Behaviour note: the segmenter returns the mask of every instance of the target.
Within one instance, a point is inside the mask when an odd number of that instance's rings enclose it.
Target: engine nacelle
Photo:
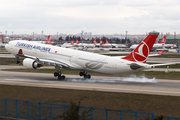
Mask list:
[[[23,61],[23,66],[27,68],[34,68],[35,69],[41,67],[42,65],[38,63],[34,60],[29,58],[25,58]]]

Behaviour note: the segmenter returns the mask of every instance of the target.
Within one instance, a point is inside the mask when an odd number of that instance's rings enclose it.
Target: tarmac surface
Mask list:
[[[92,78],[88,80],[84,80],[83,78],[78,75],[74,75],[66,74],[66,80],[64,81],[60,81],[51,74],[47,73],[35,73],[21,72],[17,72],[1,71],[1,69],[16,69],[23,68],[23,66],[9,66],[4,65],[0,66],[0,84],[11,85],[28,86],[39,87],[58,88],[67,89],[88,90],[99,91],[116,92],[135,93],[148,94],[159,95],[180,96],[180,80],[171,80],[157,79],[153,78],[149,79],[142,76],[143,77],[130,76],[132,77],[117,77],[97,76],[92,76]],[[51,67],[46,67],[49,68],[53,68]],[[161,70],[165,70],[163,69],[158,69]]]

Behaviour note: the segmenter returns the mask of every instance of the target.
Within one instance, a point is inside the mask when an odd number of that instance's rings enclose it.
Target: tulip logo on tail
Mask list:
[[[146,62],[147,59],[149,54],[149,49],[148,45],[144,42],[142,42],[138,49],[135,49],[132,53],[132,55],[135,61],[138,62]]]

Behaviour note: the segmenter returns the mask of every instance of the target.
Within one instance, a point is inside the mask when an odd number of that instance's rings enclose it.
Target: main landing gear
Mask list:
[[[54,77],[58,77],[58,80],[65,80],[65,76],[60,74],[62,73],[61,72],[59,67],[55,67],[57,70],[58,71],[54,73]]]
[[[91,77],[92,76],[86,73],[88,72],[84,71],[79,73],[80,76],[84,76],[84,79],[90,79]]]
[[[60,74],[62,73],[60,72],[61,73],[55,72],[54,75],[56,77],[58,77],[58,80],[65,80],[65,76]]]

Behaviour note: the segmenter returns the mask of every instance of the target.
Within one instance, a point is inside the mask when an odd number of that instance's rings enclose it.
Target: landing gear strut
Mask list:
[[[19,58],[20,57],[16,57],[16,64],[19,64],[20,63]]]
[[[90,79],[91,77],[92,76],[86,73],[88,72],[84,71],[79,73],[80,76],[84,76],[84,79]]]
[[[57,70],[58,71],[54,73],[54,77],[58,77],[58,80],[65,80],[65,76],[60,74],[62,73],[61,72],[59,67],[55,67]]]

